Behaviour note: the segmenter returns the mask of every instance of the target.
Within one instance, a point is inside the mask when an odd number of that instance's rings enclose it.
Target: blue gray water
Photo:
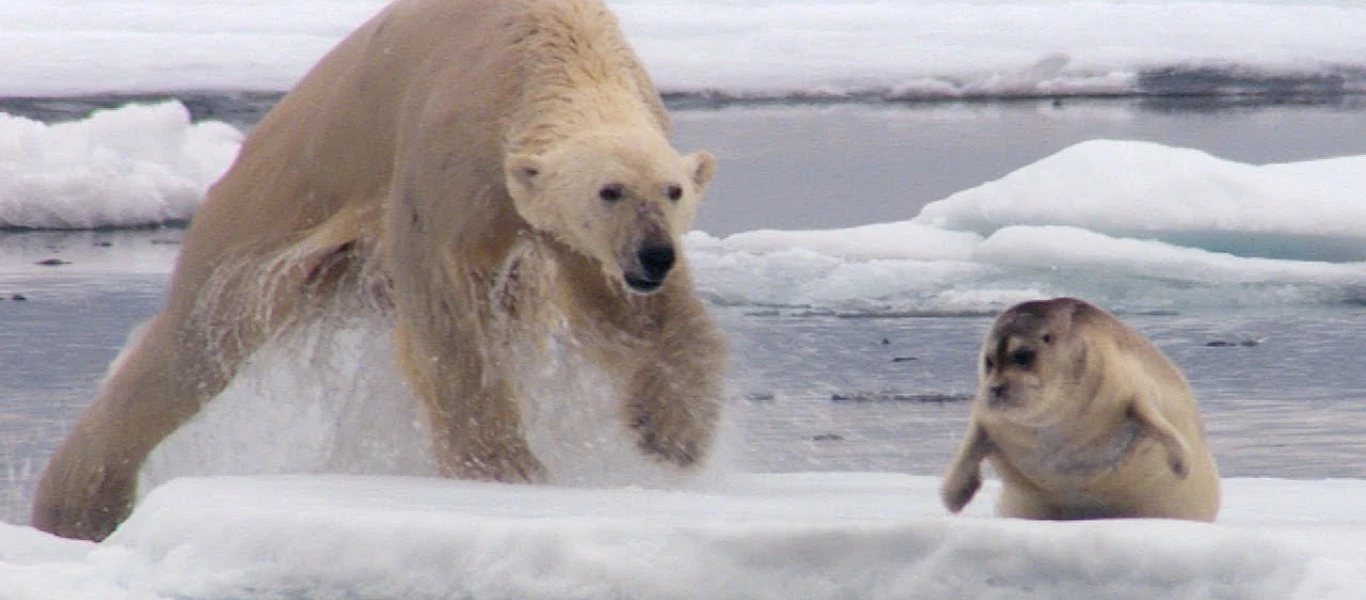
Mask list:
[[[1097,137],[1140,139],[1205,149],[1219,156],[1258,164],[1366,153],[1366,111],[1351,102],[1175,109],[1122,99],[935,104],[758,106],[680,110],[675,114],[679,146],[712,148],[722,159],[721,173],[697,227],[718,235],[759,228],[829,228],[910,218],[925,203],[1005,174],[1075,142]],[[850,318],[827,311],[749,306],[714,306],[733,346],[732,407],[742,423],[745,464],[766,471],[869,470],[934,474],[945,464],[965,425],[977,348],[991,315],[905,316],[894,318]],[[1157,342],[1188,374],[1204,408],[1211,444],[1226,476],[1366,477],[1366,365],[1359,357],[1366,340],[1366,307],[1351,304],[1121,315]],[[114,275],[59,266],[31,278],[0,275],[0,520],[25,523],[32,486],[43,462],[93,396],[97,381],[132,327],[155,313],[166,283],[163,275]],[[113,265],[128,248],[176,240],[179,231],[0,234],[0,253],[25,264],[61,254],[63,248],[94,248]],[[46,119],[71,118],[91,109],[91,102],[48,101]],[[225,118],[248,127],[268,99],[246,102]]]

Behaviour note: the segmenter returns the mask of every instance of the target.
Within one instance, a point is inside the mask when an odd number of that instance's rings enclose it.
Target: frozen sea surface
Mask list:
[[[1359,598],[1366,579],[1360,548],[1366,537],[1357,509],[1366,496],[1360,481],[1228,480],[1225,516],[1218,525],[1153,520],[1052,523],[986,518],[982,509],[963,517],[944,517],[934,504],[936,479],[894,473],[744,475],[713,488],[660,490],[638,488],[592,489],[492,485],[431,479],[327,476],[182,479],[157,489],[114,537],[99,545],[40,536],[31,530],[0,524],[0,581],[8,600],[77,599],[382,598],[709,598],[1213,598],[1317,600]]]
[[[608,3],[619,15],[626,34],[665,93],[686,95],[701,103],[752,99],[861,100],[1086,95],[1233,96],[1304,98],[1357,94],[1366,89],[1366,59],[1360,51],[1360,32],[1366,29],[1366,7],[1348,0],[1269,1],[1205,0],[1080,1],[1012,0],[1002,2],[887,0],[759,0],[741,3],[718,0],[616,0]],[[0,41],[0,95],[14,97],[178,90],[285,90],[335,43],[386,4],[385,0],[291,0],[229,4],[205,0],[132,0],[55,3],[44,0],[10,0],[0,10],[7,33]]]
[[[1366,8],[1347,1],[838,2],[611,1],[674,112],[679,147],[713,149],[723,166],[687,248],[700,285],[734,347],[728,425],[719,457],[698,481],[653,477],[626,453],[559,447],[582,466],[559,486],[513,487],[432,479],[418,413],[385,363],[382,321],[276,351],[153,456],[144,474],[144,502],[126,526],[103,545],[59,540],[24,526],[33,483],[43,462],[96,392],[97,381],[131,329],[158,309],[185,220],[237,151],[244,132],[330,46],[384,4],[381,0],[12,2],[1,5],[0,134],[0,360],[0,599],[68,598],[963,598],[1363,598],[1363,370],[1350,365],[1366,336],[1366,259],[1362,209]],[[1015,300],[1061,294],[1081,295],[1116,311],[1170,354],[1194,384],[1225,481],[1225,507],[1216,525],[1166,522],[1029,523],[991,518],[994,483],[963,517],[947,517],[934,499],[937,477],[964,428],[978,343],[993,314]],[[299,360],[328,357],[330,370]]]

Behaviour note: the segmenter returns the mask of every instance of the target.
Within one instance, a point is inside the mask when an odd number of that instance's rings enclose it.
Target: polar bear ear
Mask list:
[[[690,174],[699,194],[706,189],[711,182],[716,172],[716,159],[711,153],[704,151],[697,151],[683,157],[685,167]]]
[[[534,187],[541,170],[540,160],[535,156],[523,153],[510,154],[505,161],[505,172],[509,188],[515,187],[524,192],[530,192]]]

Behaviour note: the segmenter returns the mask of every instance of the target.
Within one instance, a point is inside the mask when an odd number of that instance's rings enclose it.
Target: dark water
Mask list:
[[[1351,103],[1176,109],[1139,99],[956,103],[752,106],[677,111],[674,122],[680,147],[712,149],[722,160],[722,170],[696,227],[718,235],[753,229],[829,228],[910,218],[926,203],[1003,175],[1078,141],[1100,137],[1141,139],[1205,149],[1219,156],[1254,164],[1366,153],[1366,110]],[[765,471],[868,470],[934,474],[945,464],[965,425],[977,347],[990,316],[853,319],[822,313],[744,307],[716,307],[733,345],[732,405],[744,432],[743,462]],[[1347,307],[1125,316],[1185,369],[1202,403],[1212,445],[1225,476],[1366,477],[1366,395],[1366,307]],[[0,254],[9,272],[0,272],[0,520],[25,523],[31,489],[44,461],[93,396],[98,380],[133,326],[154,314],[167,278],[153,267],[147,275],[109,266],[144,257],[144,251],[173,232],[119,233],[109,246],[96,234],[0,233]],[[250,126],[273,97],[209,96],[195,113]],[[78,118],[104,101],[45,100],[0,109],[49,119]],[[76,263],[44,271],[31,268],[34,261],[75,252]],[[1209,347],[1213,341],[1232,341],[1232,347]]]

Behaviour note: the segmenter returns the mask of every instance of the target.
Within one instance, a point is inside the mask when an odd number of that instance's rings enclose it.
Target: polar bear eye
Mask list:
[[[622,184],[616,183],[610,183],[601,187],[599,191],[599,197],[603,200],[609,202],[615,202],[620,200],[624,194],[624,190]]]
[[[669,200],[676,201],[680,199],[682,195],[682,190],[680,186],[676,185],[669,185],[666,189],[666,195]]]

